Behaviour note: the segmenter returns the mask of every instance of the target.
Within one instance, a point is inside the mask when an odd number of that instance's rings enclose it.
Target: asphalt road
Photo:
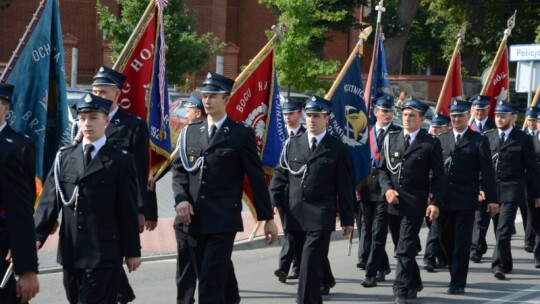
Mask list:
[[[428,273],[422,270],[421,274],[425,288],[412,303],[469,303],[473,304],[518,303],[540,303],[540,269],[535,269],[532,264],[533,256],[523,250],[523,225],[517,222],[516,227],[518,231],[513,240],[514,271],[507,276],[507,280],[499,281],[492,276],[490,268],[491,255],[494,243],[493,231],[489,231],[488,236],[489,251],[481,264],[471,263],[466,294],[458,296],[450,296],[445,294],[450,277],[446,268],[434,273]],[[272,273],[277,267],[277,258],[280,247],[276,245],[266,247],[260,240],[251,246],[238,246],[233,253],[233,258],[241,292],[242,303],[295,303],[297,280],[290,280],[285,284],[279,283]],[[347,256],[347,241],[338,235],[332,240],[329,256],[337,285],[331,290],[331,294],[323,297],[325,303],[393,303],[391,283],[395,274],[395,259],[390,259],[392,270],[386,281],[373,288],[365,288],[360,285],[365,273],[356,268],[356,250],[359,244],[356,240],[352,256]],[[145,261],[138,271],[128,275],[137,296],[133,303],[175,303],[176,288],[174,279],[175,273],[175,259],[165,259],[157,261]],[[40,274],[41,291],[32,303],[66,303],[62,283],[62,273]],[[422,227],[421,238],[425,243],[427,229]],[[391,253],[390,237],[388,237],[387,252]],[[423,266],[421,254],[417,259],[418,263]],[[248,249],[244,247],[253,247],[256,249]]]

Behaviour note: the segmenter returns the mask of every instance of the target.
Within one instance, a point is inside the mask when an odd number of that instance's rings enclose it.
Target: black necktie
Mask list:
[[[478,125],[478,129],[481,133],[482,132],[483,126],[481,122],[480,121]]]
[[[315,150],[317,146],[317,138],[315,137],[313,137],[311,141],[311,152],[312,154]]]
[[[84,162],[85,168],[87,168],[92,159],[91,153],[94,149],[95,148],[93,144],[86,144],[84,147]]]
[[[217,128],[215,124],[213,124],[210,130],[209,139],[210,142],[216,133]]]
[[[383,134],[384,134],[384,130],[383,128],[379,128],[379,130],[377,132],[377,142],[379,146],[381,146]]]
[[[502,146],[504,144],[505,140],[505,134],[503,131],[500,135],[500,142],[499,146]]]
[[[290,137],[294,136],[294,131],[291,130],[290,133]]]
[[[405,137],[405,151],[409,148],[410,144],[410,138],[411,140],[410,134],[406,134]]]
[[[461,140],[462,136],[463,135],[459,134],[456,136],[456,143],[457,143]]]

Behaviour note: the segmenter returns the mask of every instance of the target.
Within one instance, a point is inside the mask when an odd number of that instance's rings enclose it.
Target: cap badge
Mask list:
[[[105,71],[104,67],[100,67],[99,72],[104,72]]]
[[[311,100],[314,101],[316,101],[317,100],[315,96],[312,96]]]
[[[91,94],[90,96],[89,94],[85,96],[84,100],[87,104],[88,103],[92,102],[92,99]]]
[[[212,76],[212,75],[209,71],[206,76],[206,78],[211,78]]]

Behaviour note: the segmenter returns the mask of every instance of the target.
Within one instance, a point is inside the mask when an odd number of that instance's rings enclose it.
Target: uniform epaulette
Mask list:
[[[25,134],[23,134],[23,136],[29,139],[31,139],[29,135]]]
[[[71,145],[63,146],[59,148],[59,151],[63,151],[67,150],[71,148],[74,148],[78,146],[78,144],[76,145],[77,144],[73,144]]]
[[[388,134],[396,134],[402,131],[400,130],[390,130],[389,129]]]
[[[494,129],[490,129],[482,132],[482,134],[486,134],[494,131],[498,129],[495,128]]]

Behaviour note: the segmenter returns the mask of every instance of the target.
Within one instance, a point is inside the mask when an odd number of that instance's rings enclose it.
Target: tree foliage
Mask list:
[[[310,90],[321,94],[323,90],[327,90],[331,84],[320,80],[320,76],[329,76],[337,71],[341,63],[335,60],[321,60],[316,53],[329,38],[327,34],[329,29],[346,30],[356,21],[350,13],[353,7],[362,1],[316,0],[259,0],[259,2],[265,4],[278,15],[279,22],[284,28],[285,41],[279,43],[276,47],[276,65],[278,70],[279,84],[303,92]]]
[[[167,76],[170,84],[176,84],[183,85],[186,81],[186,74],[194,73],[207,65],[215,54],[224,47],[211,32],[198,36],[194,29],[195,17],[189,14],[185,6],[184,0],[169,0],[169,4],[164,11],[165,40],[167,45],[166,53],[167,69]],[[148,4],[149,0],[116,0],[122,7],[121,16],[117,17],[109,11],[108,7],[98,2],[99,25],[106,38],[110,39],[111,46],[113,50],[112,61],[116,60],[137,24]]]
[[[422,35],[416,40],[411,40],[409,45],[422,44],[428,44],[432,51],[441,53],[448,63],[456,41],[456,36],[462,23],[467,22],[467,33],[461,50],[462,62],[463,67],[472,75],[478,75],[491,64],[503,35],[503,32],[507,26],[507,19],[517,10],[516,26],[508,40],[508,44],[525,44],[532,43],[538,26],[540,7],[536,0],[524,0],[520,1],[510,0],[422,0],[421,10],[425,13],[427,17],[425,26],[430,30],[429,39]]]

